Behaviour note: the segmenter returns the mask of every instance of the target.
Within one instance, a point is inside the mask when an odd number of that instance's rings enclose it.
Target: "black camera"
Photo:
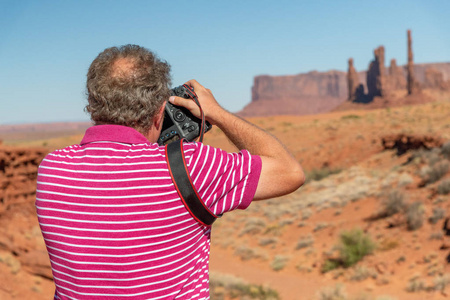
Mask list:
[[[158,145],[165,145],[183,138],[190,142],[194,140],[201,135],[202,120],[194,116],[190,111],[183,107],[173,105],[169,102],[167,102],[165,108],[165,114],[161,134],[158,140]],[[192,88],[186,85],[181,85],[183,86],[176,87],[171,90],[171,96],[176,96],[188,99],[193,99],[196,95]],[[203,131],[206,132],[210,130],[212,126],[209,122],[205,122]]]

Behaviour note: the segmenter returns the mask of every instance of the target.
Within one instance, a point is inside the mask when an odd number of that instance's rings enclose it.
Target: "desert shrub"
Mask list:
[[[437,189],[437,193],[442,195],[446,195],[450,193],[450,179],[445,179],[447,180],[443,180],[438,186]]]
[[[316,224],[316,225],[313,230],[315,232],[316,232],[328,227],[329,226],[328,223],[324,222],[323,222]]]
[[[309,172],[306,173],[306,182],[308,182],[312,180],[315,181],[319,181],[328,176],[334,174],[336,174],[342,171],[342,170],[337,168],[333,169],[332,169],[328,167],[323,167],[325,168],[318,169],[314,169]]]
[[[282,232],[283,226],[280,226],[280,224],[271,224],[266,227],[263,233],[263,234],[267,235],[278,236],[282,234]]]
[[[446,286],[450,284],[450,274],[445,274],[441,276],[441,275],[436,276],[433,281],[433,289],[436,291],[444,292],[446,287]]]
[[[378,286],[385,285],[389,284],[391,281],[389,276],[387,275],[383,275],[378,278],[377,277],[376,283]]]
[[[406,289],[407,292],[419,292],[424,290],[425,288],[425,282],[423,279],[417,278],[412,278],[408,283]]]
[[[448,159],[450,159],[450,142],[446,142],[448,143],[443,144],[441,148],[441,154]]]
[[[252,235],[260,233],[266,226],[266,224],[264,220],[260,218],[248,218],[246,223],[245,223],[244,227],[240,233],[239,232],[239,236],[242,236],[246,234],[250,234]]]
[[[444,161],[437,163],[432,166],[430,166],[422,176],[425,185],[433,183],[438,181],[448,172],[449,168],[449,163]]]
[[[247,283],[241,279],[230,275],[212,273],[210,277],[210,289],[211,299],[219,300],[232,299],[256,299],[275,300],[280,299],[277,291],[267,287],[259,285],[251,284]]]
[[[294,218],[289,218],[291,219],[284,219],[282,220],[278,223],[280,227],[282,227],[293,224],[295,220]]]
[[[377,277],[377,271],[372,268],[368,268],[364,266],[356,266],[353,271],[353,273],[350,277],[350,280],[355,281],[362,281],[370,277],[371,278],[376,279]]]
[[[444,209],[440,207],[434,207],[432,211],[432,216],[429,217],[429,221],[431,224],[435,224],[440,220],[444,218],[446,213],[445,209]]]
[[[351,119],[360,119],[361,117],[357,115],[351,114],[350,115],[346,115],[340,118],[344,120]]]
[[[312,210],[308,208],[306,208],[302,210],[302,220],[306,220],[309,219],[309,218],[312,214]]]
[[[280,255],[276,255],[274,258],[274,259],[271,264],[271,268],[275,271],[279,271],[283,269],[285,269],[284,268],[289,260],[289,258],[285,256]]]
[[[424,206],[421,202],[414,202],[407,208],[406,215],[407,226],[408,230],[416,230],[422,227],[424,220],[424,215],[425,211]]]
[[[387,196],[382,203],[382,208],[380,213],[380,217],[388,217],[405,210],[406,206],[403,194],[398,190],[392,190]]]
[[[382,251],[388,251],[398,247],[400,244],[398,240],[396,239],[390,239],[384,238],[379,244],[377,248],[377,250]]]
[[[325,273],[331,271],[340,267],[341,267],[342,263],[340,259],[327,259],[322,266],[321,271],[321,272]]]
[[[360,229],[354,229],[352,230],[343,232],[340,236],[340,240],[339,251],[344,267],[349,267],[355,264],[359,261],[365,256],[372,253],[375,248],[375,244],[372,240],[370,236],[366,234]]]
[[[244,245],[242,245],[235,249],[235,255],[241,258],[241,260],[245,261],[253,259],[265,259],[267,255],[258,248],[250,248]]]
[[[430,234],[429,239],[432,240],[441,240],[445,237],[444,236],[442,231],[436,231],[438,232],[434,232]]]
[[[339,254],[339,259],[327,259],[322,267],[322,272],[326,272],[341,266],[346,268],[354,265],[358,262],[365,256],[372,253],[375,249],[375,244],[372,239],[369,235],[364,233],[361,229],[354,229],[349,231],[345,231],[340,234],[340,241],[337,247]]]
[[[309,247],[309,246],[313,245],[314,241],[314,239],[312,235],[310,233],[308,236],[300,238],[295,248],[297,250]]]
[[[273,244],[274,246],[278,241],[278,239],[277,238],[269,237],[267,238],[261,238],[259,241],[259,245],[261,246],[265,246]]]
[[[402,173],[398,178],[398,186],[400,186],[400,187],[408,185],[414,182],[413,178],[409,174],[405,173]]]
[[[438,148],[428,149],[421,148],[415,151],[414,151],[410,159],[410,161],[416,161],[422,163],[426,163],[429,165],[433,165],[441,159],[439,154],[440,152]]]
[[[318,296],[319,300],[346,300],[348,299],[345,291],[345,287],[341,284],[337,284],[336,286],[332,287],[327,287],[322,289],[318,292]]]
[[[374,300],[397,300],[397,298],[394,298],[390,296],[384,295],[380,296],[379,296]]]

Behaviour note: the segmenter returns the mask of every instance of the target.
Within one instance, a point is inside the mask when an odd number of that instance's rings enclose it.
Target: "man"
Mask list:
[[[177,97],[169,97],[170,78],[168,65],[146,49],[135,45],[107,48],[91,64],[87,76],[88,111],[95,125],[87,130],[81,143],[48,154],[39,167],[36,206],[40,225],[50,257],[56,287],[55,299],[209,299],[208,270],[211,226],[202,225],[193,219],[181,201],[172,182],[165,159],[165,150],[156,143],[160,134],[166,101],[185,107],[199,117],[200,111],[193,101]],[[305,182],[301,166],[273,136],[222,109],[210,91],[192,79],[186,83],[197,93],[207,121],[221,129],[232,142],[240,149],[240,153],[230,153],[198,143],[184,143],[184,155],[192,181],[202,200],[211,212],[218,215],[237,209],[244,209],[254,200],[266,199],[286,194],[295,190]]]

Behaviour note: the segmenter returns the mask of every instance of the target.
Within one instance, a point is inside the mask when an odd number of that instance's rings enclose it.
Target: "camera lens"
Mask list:
[[[184,121],[186,116],[185,115],[181,110],[177,110],[174,114],[174,117],[175,121],[180,122]]]

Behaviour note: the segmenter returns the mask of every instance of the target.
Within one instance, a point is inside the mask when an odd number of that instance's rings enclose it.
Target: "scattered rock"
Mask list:
[[[24,254],[21,258],[22,263],[29,272],[30,273],[50,279],[53,279],[51,268],[48,255],[46,251],[42,251],[34,250]]]
[[[0,263],[2,263],[6,265],[10,268],[10,273],[14,275],[18,273],[21,269],[21,264],[19,260],[9,252],[0,252]]]
[[[385,274],[387,271],[387,267],[385,263],[379,263],[375,265],[375,268],[379,274]]]
[[[393,134],[382,137],[382,146],[386,149],[397,149],[397,155],[401,155],[405,153],[409,150],[420,149],[420,148],[431,149],[436,147],[440,147],[443,143],[443,140],[439,137],[434,136],[430,135],[423,135],[407,134],[402,133],[398,134]]]

